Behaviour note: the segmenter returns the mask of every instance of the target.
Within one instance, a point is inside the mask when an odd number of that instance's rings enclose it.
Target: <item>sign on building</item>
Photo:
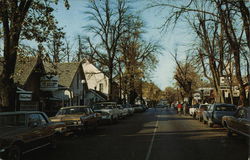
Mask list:
[[[27,91],[18,89],[20,90],[16,91],[16,93],[17,93],[19,97],[19,101],[31,101],[32,99],[32,91]]]
[[[54,91],[58,90],[58,83],[59,79],[57,75],[46,75],[40,78],[40,90],[45,91]]]
[[[228,77],[222,76],[224,77],[220,77],[220,88],[221,90],[225,90],[230,89],[230,87],[229,83],[230,77]]]

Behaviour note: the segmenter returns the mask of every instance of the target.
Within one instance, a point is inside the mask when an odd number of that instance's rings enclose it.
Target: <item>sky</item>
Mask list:
[[[144,36],[146,40],[151,40],[158,41],[162,47],[162,54],[158,56],[159,62],[156,69],[152,74],[152,81],[159,87],[163,90],[166,86],[173,86],[174,82],[173,77],[173,73],[175,69],[175,63],[169,52],[174,52],[175,48],[177,48],[181,58],[184,56],[185,52],[188,48],[188,44],[192,41],[192,37],[189,31],[187,26],[183,23],[177,24],[174,30],[170,29],[167,33],[161,31],[159,28],[163,23],[164,19],[167,15],[168,9],[164,10],[160,12],[156,9],[151,9],[145,10],[146,5],[148,1],[146,0],[137,0],[133,5],[134,10],[135,14],[140,14],[146,25],[146,32]],[[73,42],[79,34],[83,36],[88,34],[86,30],[82,27],[89,23],[86,16],[84,13],[86,4],[86,0],[70,0],[70,7],[68,11],[63,4],[59,4],[56,6],[54,14],[59,23],[59,26],[64,28],[67,38],[68,36]]]

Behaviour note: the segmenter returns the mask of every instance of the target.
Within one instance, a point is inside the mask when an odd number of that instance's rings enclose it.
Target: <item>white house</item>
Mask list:
[[[82,65],[86,79],[87,84],[88,88],[88,89],[92,89],[98,91],[99,91],[107,95],[108,95],[108,87],[109,89],[108,77],[96,67],[87,60]]]

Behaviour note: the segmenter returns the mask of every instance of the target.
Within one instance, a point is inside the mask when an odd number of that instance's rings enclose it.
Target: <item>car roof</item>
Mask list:
[[[22,114],[31,114],[34,113],[32,114],[37,113],[43,113],[45,112],[37,111],[14,111],[12,112],[0,112],[0,116],[3,115],[9,115]]]
[[[94,104],[117,104],[117,102],[115,102],[109,101],[111,102],[107,101],[102,101],[104,102],[99,102]]]
[[[63,107],[60,109],[64,109],[77,108],[90,108],[90,106],[66,106],[68,107]]]
[[[233,104],[221,103],[214,103],[214,105],[224,105],[233,106],[237,106]]]

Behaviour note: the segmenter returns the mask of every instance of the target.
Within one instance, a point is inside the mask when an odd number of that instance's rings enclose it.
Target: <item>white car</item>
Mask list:
[[[122,105],[118,105],[118,107],[120,111],[120,118],[124,118],[128,116],[129,113],[128,108],[124,108]]]
[[[93,108],[94,112],[100,113],[101,115],[102,120],[105,121],[107,120],[108,121],[111,123],[118,121],[120,113],[120,111],[117,106],[117,103],[115,102],[100,102],[95,104],[94,103]]]
[[[133,109],[132,105],[128,104],[124,104],[123,107],[127,109],[128,109],[128,115],[133,115],[134,113],[134,107]]]
[[[189,109],[189,113],[191,117],[192,116],[195,117],[196,115],[194,114],[198,111],[199,105],[200,104],[194,104],[196,105],[192,105]]]

